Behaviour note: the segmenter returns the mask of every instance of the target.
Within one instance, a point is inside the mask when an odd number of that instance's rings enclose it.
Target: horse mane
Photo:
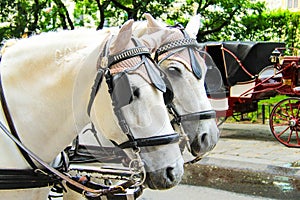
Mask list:
[[[2,46],[0,52],[1,57],[4,53],[5,53],[6,49],[12,46],[17,43],[18,39],[8,39],[10,40],[6,40]]]
[[[66,48],[69,46],[73,48],[74,46],[77,50],[85,47],[90,44],[95,44],[97,41],[99,45],[103,42],[103,38],[109,36],[110,32],[107,30],[103,30],[97,31],[93,29],[79,28],[81,29],[70,30],[66,30],[46,32],[28,37],[29,38],[11,39],[7,40],[4,44],[1,49],[1,55],[3,55],[6,51],[12,47],[17,48],[22,48],[28,46],[42,46],[43,44],[49,48],[61,49]]]

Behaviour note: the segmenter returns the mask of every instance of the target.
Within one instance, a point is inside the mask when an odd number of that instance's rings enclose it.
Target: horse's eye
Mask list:
[[[180,69],[177,67],[169,67],[168,70],[169,73],[176,75],[180,75],[182,73]]]
[[[132,89],[133,91],[133,95],[138,98],[139,98],[140,94],[140,89],[136,87],[133,87]]]

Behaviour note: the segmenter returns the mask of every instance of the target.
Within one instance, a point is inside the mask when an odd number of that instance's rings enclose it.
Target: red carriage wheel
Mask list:
[[[292,147],[299,148],[300,146],[300,140],[299,136],[300,128],[300,110],[299,112],[300,104],[300,98],[296,97],[292,97],[282,100],[275,105],[270,115],[269,123],[272,133],[277,140],[281,143],[288,147]]]

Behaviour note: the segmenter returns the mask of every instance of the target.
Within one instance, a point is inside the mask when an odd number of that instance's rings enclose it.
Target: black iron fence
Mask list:
[[[231,121],[248,121],[254,123],[268,124],[269,122],[269,117],[272,111],[272,108],[275,106],[272,104],[265,103],[261,104],[258,104],[258,108],[256,111],[242,114],[238,113],[236,113],[231,117],[228,119],[226,120]]]

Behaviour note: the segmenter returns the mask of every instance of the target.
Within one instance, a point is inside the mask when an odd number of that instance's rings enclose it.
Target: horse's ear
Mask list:
[[[127,22],[123,24],[123,25],[119,31],[118,35],[116,37],[112,43],[110,50],[111,54],[114,54],[120,52],[125,49],[126,49],[128,44],[130,41],[132,37],[132,32],[133,20],[128,20]]]
[[[192,17],[191,18],[187,25],[185,29],[187,33],[188,33],[190,37],[196,39],[198,32],[202,25],[201,19],[201,15],[199,14],[196,15]]]
[[[151,14],[147,13],[144,14],[144,15],[147,20],[147,33],[149,34],[157,32],[162,29],[164,28],[159,24],[158,23],[152,16]]]

